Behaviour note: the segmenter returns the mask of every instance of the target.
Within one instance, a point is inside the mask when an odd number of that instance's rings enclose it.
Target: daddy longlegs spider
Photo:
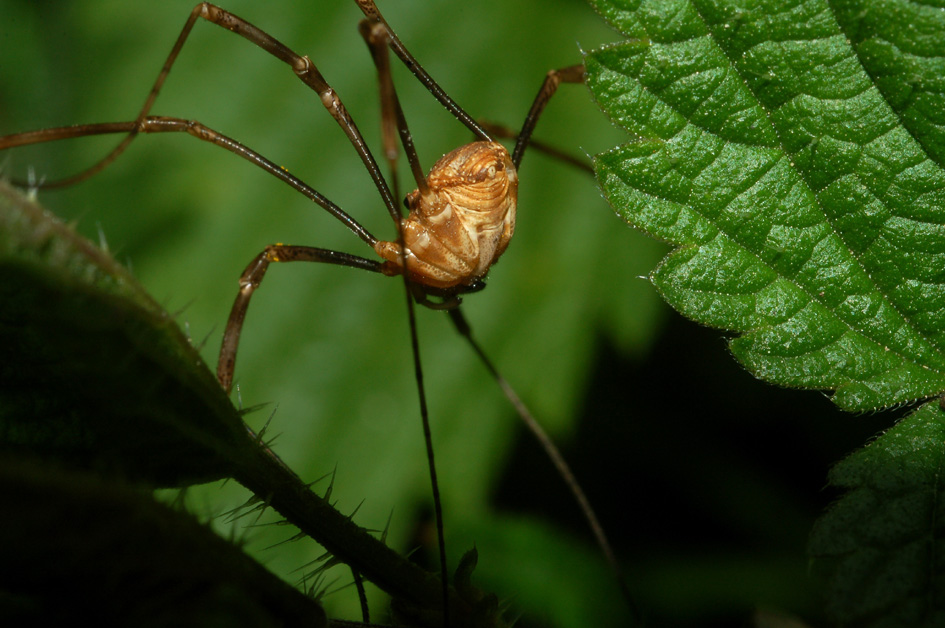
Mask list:
[[[369,120],[366,121],[362,119],[361,118],[360,123],[361,127],[363,128],[372,122]],[[429,158],[422,155],[421,154],[421,159],[424,159],[427,166],[429,165]],[[321,66],[321,64],[318,59],[315,59],[316,63],[320,66]],[[47,139],[54,139],[51,134]],[[408,119],[410,116],[409,110],[407,114],[407,115]],[[168,122],[164,121],[159,124],[164,124]],[[173,83],[173,79],[172,78],[169,84]],[[252,319],[253,314],[250,314],[250,319]],[[145,66],[141,66],[145,68],[146,73],[148,71],[147,70]],[[62,136],[56,136],[56,140],[57,139]],[[267,280],[267,283],[271,281],[273,280]],[[382,168],[384,168],[383,164],[382,163]],[[255,51],[253,52],[257,52],[259,51]],[[171,76],[173,77],[173,73]],[[223,370],[226,371],[226,369]]]

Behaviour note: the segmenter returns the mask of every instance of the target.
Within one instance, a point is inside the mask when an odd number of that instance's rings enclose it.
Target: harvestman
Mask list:
[[[239,279],[239,289],[224,332],[217,368],[219,384],[230,393],[240,334],[251,298],[272,262],[314,262],[348,266],[392,276],[402,275],[407,291],[413,353],[432,481],[440,546],[441,572],[446,574],[440,507],[413,311],[414,301],[430,308],[447,310],[457,330],[470,344],[545,449],[582,508],[599,543],[626,593],[617,563],[600,526],[583,493],[559,453],[473,338],[459,307],[461,295],[484,289],[483,278],[507,247],[514,231],[519,167],[539,117],[561,82],[583,83],[583,66],[579,65],[549,72],[525,119],[511,154],[449,97],[410,54],[387,23],[372,0],[354,0],[365,16],[358,29],[367,43],[380,80],[383,146],[391,173],[393,191],[341,100],[312,62],[248,22],[210,3],[195,6],[134,122],[91,124],[52,128],[0,137],[0,150],[37,143],[91,135],[122,133],[126,136],[108,155],[84,171],[64,179],[28,185],[45,189],[74,185],[96,174],[117,158],[140,133],[184,132],[230,151],[277,177],[325,209],[375,251],[382,261],[315,247],[279,244],[269,245],[250,262]],[[362,160],[396,226],[398,237],[393,241],[380,240],[329,199],[293,175],[246,146],[194,120],[148,115],[181,49],[199,18],[234,32],[290,66],[300,80],[317,93]],[[392,50],[429,92],[476,136],[476,140],[445,155],[424,175],[391,78],[388,51]],[[398,135],[417,187],[405,197],[408,215],[403,217],[395,200],[399,196],[396,167]]]

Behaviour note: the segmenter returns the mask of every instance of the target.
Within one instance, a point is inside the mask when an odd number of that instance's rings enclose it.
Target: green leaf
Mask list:
[[[846,493],[817,523],[810,537],[809,552],[814,559],[814,572],[824,580],[828,614],[839,624],[846,626],[941,626],[945,620],[945,574],[941,566],[945,557],[945,496],[941,479],[945,458],[942,445],[945,440],[945,418],[937,404],[926,404],[894,428],[836,466],[830,473],[830,484]]]
[[[938,118],[919,119],[918,108],[893,108],[873,81],[827,2],[809,2],[789,7],[774,1],[746,9],[734,3],[670,2],[601,2],[597,9],[633,40],[596,51],[587,57],[589,84],[609,116],[642,139],[599,156],[596,166],[607,197],[625,219],[650,234],[679,246],[650,276],[666,301],[689,318],[740,334],[729,344],[734,355],[757,376],[781,385],[833,391],[834,402],[848,410],[876,409],[935,395],[945,389],[945,212],[945,174],[923,145],[934,142]],[[909,54],[934,53],[923,69],[942,62],[945,31],[941,17],[923,23],[924,43]],[[896,61],[888,57],[872,65],[874,72],[889,71]],[[859,22],[859,10],[845,4],[839,14]],[[927,92],[939,95],[942,85],[935,81]]]
[[[250,457],[253,447],[243,422],[202,360],[171,318],[143,290],[133,278],[112,259],[4,183],[0,184],[0,304],[0,451],[34,454],[156,486],[185,486],[229,477]]]
[[[945,19],[940,6],[900,2],[876,3],[848,2],[834,4],[835,17],[852,45],[860,62],[888,103],[899,117],[900,121],[933,160],[940,165],[945,164],[945,58],[942,54],[942,35]]]
[[[939,395],[945,387],[942,353],[945,327],[945,188],[942,96],[945,91],[945,16],[940,9],[907,2],[763,2],[747,8],[733,2],[640,2],[597,0],[594,5],[631,40],[592,52],[587,59],[589,83],[604,111],[637,138],[597,158],[597,170],[605,193],[619,214],[636,227],[677,246],[650,276],[656,288],[675,309],[700,322],[736,333],[729,346],[736,358],[757,376],[780,385],[827,390],[840,408],[859,411],[893,406]],[[815,572],[823,578],[827,612],[837,624],[847,626],[938,626],[945,620],[941,489],[943,410],[932,401],[834,469],[830,483],[845,493],[817,524],[809,541]]]

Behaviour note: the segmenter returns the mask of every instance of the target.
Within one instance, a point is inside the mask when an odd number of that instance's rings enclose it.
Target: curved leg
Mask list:
[[[316,203],[335,217],[372,248],[378,240],[370,232],[333,202],[282,167],[277,165],[250,148],[196,121],[162,116],[151,116],[139,121],[79,125],[51,128],[0,137],[0,150],[63,139],[114,133],[144,133],[185,132],[196,138],[219,146],[239,156],[286,183]],[[26,187],[28,182],[13,180],[14,185]]]
[[[253,294],[260,285],[271,262],[314,262],[346,266],[381,273],[381,263],[341,252],[312,247],[278,244],[268,246],[252,260],[243,272],[239,280],[240,289],[234,301],[225,329],[217,366],[217,378],[228,395],[231,390],[239,340],[249,303]]]
[[[525,149],[528,145],[533,131],[542,112],[557,89],[561,82],[574,83],[584,83],[585,70],[584,65],[580,64],[561,69],[549,71],[525,119],[522,129],[519,134],[512,155],[513,164],[518,168],[522,160]]]
[[[239,35],[289,65],[299,79],[318,94],[322,103],[337,122],[351,142],[371,176],[392,218],[399,224],[400,214],[393,196],[359,130],[340,99],[308,56],[300,56],[284,44],[247,21],[210,3],[202,2],[193,9],[135,120],[136,126],[108,155],[87,169],[67,178],[40,184],[44,188],[64,187],[80,182],[96,174],[115,160],[128,146],[140,131],[175,61],[198,19],[203,19]]]

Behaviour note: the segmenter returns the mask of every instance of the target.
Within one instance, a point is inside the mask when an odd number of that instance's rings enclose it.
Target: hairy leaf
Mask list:
[[[940,8],[905,2],[763,2],[746,7],[734,2],[597,0],[594,4],[628,39],[587,56],[589,83],[603,109],[637,139],[598,157],[596,167],[605,193],[619,214],[639,229],[677,246],[650,275],[655,286],[673,307],[696,321],[733,332],[731,353],[755,375],[779,385],[827,390],[840,408],[857,411],[890,407],[938,395],[945,387],[945,134],[945,80],[945,15]],[[945,618],[941,515],[942,409],[933,400],[832,471],[831,484],[847,491],[815,527],[810,546],[815,572],[824,577],[827,612],[842,626],[936,626]]]
[[[117,263],[52,216],[0,182],[0,326],[0,451],[35,454],[114,474],[155,486],[184,486],[232,476],[239,462],[244,462],[254,447],[238,414],[178,326]]]
[[[838,464],[830,473],[830,484],[847,492],[817,523],[811,535],[809,551],[814,559],[814,570],[826,583],[827,613],[842,626],[941,626],[945,620],[945,574],[941,566],[945,558],[945,489],[942,482],[942,471],[945,464],[945,419],[937,405],[927,404],[887,433]]]
[[[441,618],[442,590],[437,578],[391,549],[315,493],[292,470],[252,438],[216,380],[172,320],[114,260],[15,191],[0,182],[0,268],[7,279],[0,288],[0,339],[4,368],[0,375],[0,453],[7,458],[29,456],[53,467],[93,469],[104,476],[155,486],[182,486],[220,478],[234,478],[334,556],[404,604],[429,617]],[[450,613],[457,626],[504,625],[494,598],[467,585],[467,598],[451,593]]]
[[[679,246],[653,273],[651,279],[669,303],[693,320],[739,333],[730,346],[736,357],[756,375],[780,385],[830,390],[837,405],[850,410],[876,409],[934,395],[945,389],[945,264],[945,174],[923,145],[935,142],[936,119],[909,114],[914,121],[908,128],[869,75],[828,3],[810,2],[788,6],[772,1],[747,10],[734,3],[666,2],[636,3],[601,0],[597,8],[632,39],[588,55],[589,81],[603,108],[620,124],[641,138],[597,158],[598,172],[608,198],[625,219],[649,233]],[[875,72],[889,72],[896,60],[885,58],[875,63]],[[945,37],[925,42],[941,55]],[[944,33],[941,19],[926,24],[926,30]]]

